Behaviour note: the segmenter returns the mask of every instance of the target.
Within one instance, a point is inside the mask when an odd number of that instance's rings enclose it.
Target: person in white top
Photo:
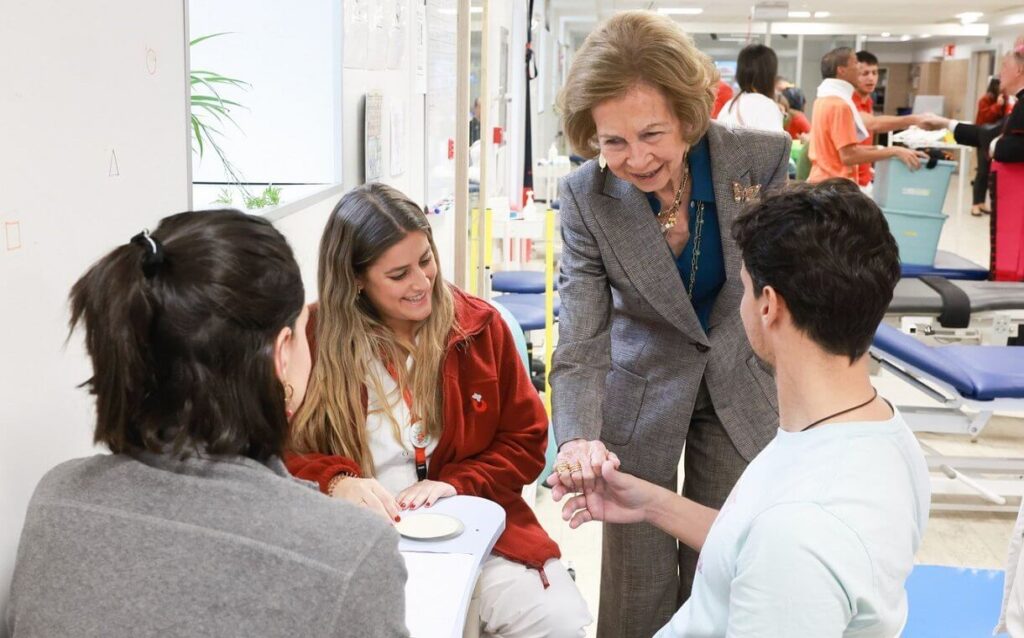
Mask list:
[[[908,616],[905,582],[924,531],[930,505],[929,475],[921,449],[899,413],[871,387],[867,353],[900,275],[898,248],[878,207],[850,181],[838,178],[812,185],[800,184],[766,197],[734,222],[733,235],[743,255],[741,318],[759,363],[775,371],[780,424],[777,436],[749,465],[719,512],[620,471],[614,455],[578,474],[580,492],[565,503],[562,516],[575,528],[591,520],[651,523],[701,552],[692,596],[657,636],[661,638],[733,636],[775,638],[837,637],[890,638],[899,634]],[[568,492],[556,483],[552,496],[559,501]]]
[[[742,48],[737,60],[736,80],[740,88],[739,92],[723,106],[716,119],[720,122],[729,124],[735,127],[780,132],[784,131],[782,110],[774,98],[777,69],[777,56],[770,47],[759,44],[752,44]]]

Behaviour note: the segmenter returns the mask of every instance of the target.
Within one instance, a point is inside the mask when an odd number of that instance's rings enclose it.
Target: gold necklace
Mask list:
[[[667,210],[660,212],[657,216],[657,220],[663,233],[667,232],[674,227],[677,222],[679,209],[682,201],[682,197],[689,179],[689,172],[687,162],[687,154],[684,154],[683,161],[684,172],[680,186],[676,191],[673,203]]]

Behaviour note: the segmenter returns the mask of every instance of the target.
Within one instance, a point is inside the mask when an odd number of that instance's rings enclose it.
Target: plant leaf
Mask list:
[[[221,32],[219,33],[210,34],[198,37],[190,41],[188,45],[193,46],[206,40],[218,37],[225,35],[233,34],[235,32]]]

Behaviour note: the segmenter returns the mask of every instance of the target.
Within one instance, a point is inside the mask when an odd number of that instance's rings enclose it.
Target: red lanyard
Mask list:
[[[411,391],[406,386],[403,390],[403,398],[408,408],[410,417],[409,432],[409,439],[413,446],[417,480],[422,481],[427,478],[426,444],[428,437],[422,422],[415,414],[413,407],[413,399]],[[390,375],[398,386],[399,381],[393,366],[389,362],[386,367]]]

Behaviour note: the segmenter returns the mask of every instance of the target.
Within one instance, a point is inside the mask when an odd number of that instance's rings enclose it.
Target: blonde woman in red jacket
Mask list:
[[[524,485],[533,481],[543,468],[548,419],[518,355],[511,333],[494,307],[445,283],[439,272],[437,253],[425,215],[416,204],[388,185],[368,184],[347,193],[333,211],[320,242],[319,304],[311,314],[309,331],[315,362],[305,403],[296,416],[287,466],[296,476],[318,482],[324,493],[370,508],[397,522],[402,510],[429,507],[439,499],[461,493],[490,499],[506,509],[506,528],[483,568],[474,596],[479,599],[481,631],[487,636],[583,636],[592,619],[579,592],[560,560],[560,552],[520,495]]]

